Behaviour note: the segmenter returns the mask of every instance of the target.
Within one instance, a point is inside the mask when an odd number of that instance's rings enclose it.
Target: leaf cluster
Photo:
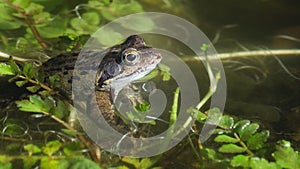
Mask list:
[[[209,119],[209,123],[216,124],[217,127],[214,131],[215,137],[213,141],[219,145],[217,149],[200,146],[200,151],[204,154],[203,158],[207,160],[211,160],[217,163],[221,163],[226,166],[235,167],[252,168],[256,169],[261,168],[288,168],[292,169],[300,168],[300,158],[297,151],[292,148],[290,142],[283,140],[277,142],[274,149],[274,143],[268,142],[268,140],[270,133],[268,130],[259,130],[260,125],[258,123],[254,123],[249,120],[241,120],[228,115],[223,115],[219,110],[215,108],[203,113],[200,111],[192,108],[188,111],[197,121],[202,123]]]

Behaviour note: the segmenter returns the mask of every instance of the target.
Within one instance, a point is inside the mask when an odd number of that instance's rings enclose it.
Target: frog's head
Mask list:
[[[155,68],[162,58],[161,54],[153,48],[147,46],[142,38],[137,35],[132,35],[126,39],[124,43],[111,47],[104,58],[99,67],[99,71],[97,77],[97,85],[101,87],[104,86],[109,86],[110,89],[114,91],[115,96],[123,87],[127,85],[131,82],[138,79],[143,77]]]

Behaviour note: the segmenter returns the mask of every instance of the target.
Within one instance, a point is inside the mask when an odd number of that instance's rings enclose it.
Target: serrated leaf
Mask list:
[[[234,144],[225,144],[221,146],[218,150],[219,152],[226,153],[241,153],[247,151],[242,147],[238,146]]]
[[[188,113],[194,118],[198,121],[200,122],[204,122],[204,121],[207,117],[207,115],[198,110],[193,107],[191,107],[187,110],[187,114]]]
[[[11,66],[4,63],[0,63],[0,74],[3,75],[15,75],[15,74],[12,67]]]
[[[234,131],[238,133],[239,131],[244,129],[244,128],[250,124],[250,121],[248,120],[240,120],[242,121],[238,121],[233,127]]]
[[[263,147],[263,146],[267,140],[269,136],[269,131],[265,130],[264,130],[262,132],[254,134],[254,135],[250,137],[247,141],[247,145],[249,149],[253,150],[257,150]]]
[[[219,135],[213,140],[216,142],[232,143],[238,143],[236,142],[240,141],[235,138],[231,137],[227,135]]]
[[[42,147],[42,149],[43,153],[44,153],[49,156],[50,156],[59,150],[61,146],[61,143],[59,141],[55,140],[55,141],[48,142],[45,146],[46,147]]]
[[[241,155],[237,155],[233,157],[233,160],[232,158],[230,165],[231,163],[231,166],[235,167],[239,167],[248,168],[249,166],[249,156]]]
[[[41,151],[41,149],[37,146],[32,144],[28,144],[24,146],[24,149],[29,153],[29,157],[30,156],[33,154],[42,152]]]
[[[29,98],[29,100],[26,100],[16,101],[16,103],[20,110],[28,112],[49,112],[49,111],[51,107],[47,106],[43,100],[42,100],[40,96],[36,95],[31,95]]]
[[[249,162],[251,168],[256,169],[279,169],[279,167],[273,162],[269,162],[265,159],[263,158],[253,157],[255,158],[251,158]]]
[[[260,126],[256,123],[251,123],[251,124],[246,126],[239,131],[238,133],[241,139],[241,140],[245,141],[249,139],[257,130],[259,127]]]
[[[272,155],[276,161],[276,162],[280,167],[284,168],[295,169],[299,169],[300,167],[300,160],[299,153],[292,148],[293,147],[287,146],[286,147],[287,144],[284,145],[286,146],[279,145],[276,146],[276,150]]]
[[[231,129],[233,127],[234,123],[234,119],[231,117],[227,115],[226,115],[222,116],[222,117],[218,125],[220,127],[226,129]]]

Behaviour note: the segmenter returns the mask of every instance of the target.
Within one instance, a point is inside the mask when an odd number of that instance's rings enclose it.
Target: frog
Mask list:
[[[126,128],[124,122],[116,112],[114,105],[114,102],[120,91],[124,88],[131,88],[132,86],[131,82],[140,79],[156,68],[162,59],[161,54],[155,49],[149,46],[147,46],[143,38],[138,35],[130,35],[123,43],[115,45],[103,51],[84,51],[80,52],[81,58],[78,58],[78,53],[71,53],[58,56],[44,63],[43,66],[44,71],[47,77],[57,75],[61,85],[59,89],[68,99],[74,99],[74,92],[79,91],[79,97],[85,101],[85,109],[87,109],[91,118],[97,121],[98,115],[96,109],[99,109],[102,115],[108,122],[108,123],[116,128]],[[93,85],[95,86],[95,94],[82,92],[83,91],[91,91],[86,89]],[[94,79],[89,77],[83,77],[91,72],[96,74]],[[74,86],[74,80],[75,83],[83,81],[82,86]],[[95,61],[99,60],[100,64]]]

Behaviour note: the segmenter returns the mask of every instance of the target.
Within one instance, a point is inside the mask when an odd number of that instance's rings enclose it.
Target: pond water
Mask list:
[[[168,12],[183,17],[197,26],[207,35],[210,40],[214,42],[215,47],[219,53],[253,50],[290,49],[300,49],[300,10],[300,2],[296,0],[256,0],[247,2],[235,0],[225,1],[220,0],[210,1],[192,1],[184,0],[170,1],[166,0],[165,2],[144,0],[142,2],[146,11],[153,11]],[[227,97],[226,101],[225,114],[230,114],[257,122],[263,127],[271,131],[271,135],[277,139],[287,139],[299,144],[300,138],[300,92],[300,55],[292,56],[262,56],[225,59],[222,61],[225,69],[227,85]],[[197,80],[201,95],[202,96],[206,93],[209,87],[209,82],[208,77],[202,64],[192,59],[193,54],[181,44],[174,40],[152,35],[143,35],[149,45],[158,46],[164,45],[164,48],[177,54],[189,65]],[[166,161],[160,163],[171,168],[193,168],[193,160],[194,154],[192,148],[188,148],[186,140],[177,147],[177,150],[172,149],[167,154],[174,152],[179,153],[175,155],[170,155]],[[7,79],[0,77],[0,107],[2,111],[0,115],[0,120],[6,119],[8,110],[2,110],[10,99],[16,99],[25,90],[17,88],[12,84],[6,83]],[[45,120],[35,121],[33,126],[30,116],[26,115],[26,122],[29,126],[25,125],[24,128],[31,127],[32,135],[40,139],[45,139],[39,131],[45,126],[52,128],[50,129],[59,128],[51,121]],[[13,114],[9,116],[13,119],[18,119],[19,114]],[[169,92],[175,88],[164,86]],[[47,139],[51,138],[53,133],[48,133]],[[4,151],[5,146],[1,146],[0,152]],[[298,76],[298,79],[290,75]],[[20,133],[25,132],[20,129]],[[64,137],[55,135],[54,137]],[[168,97],[172,97],[171,93]]]

